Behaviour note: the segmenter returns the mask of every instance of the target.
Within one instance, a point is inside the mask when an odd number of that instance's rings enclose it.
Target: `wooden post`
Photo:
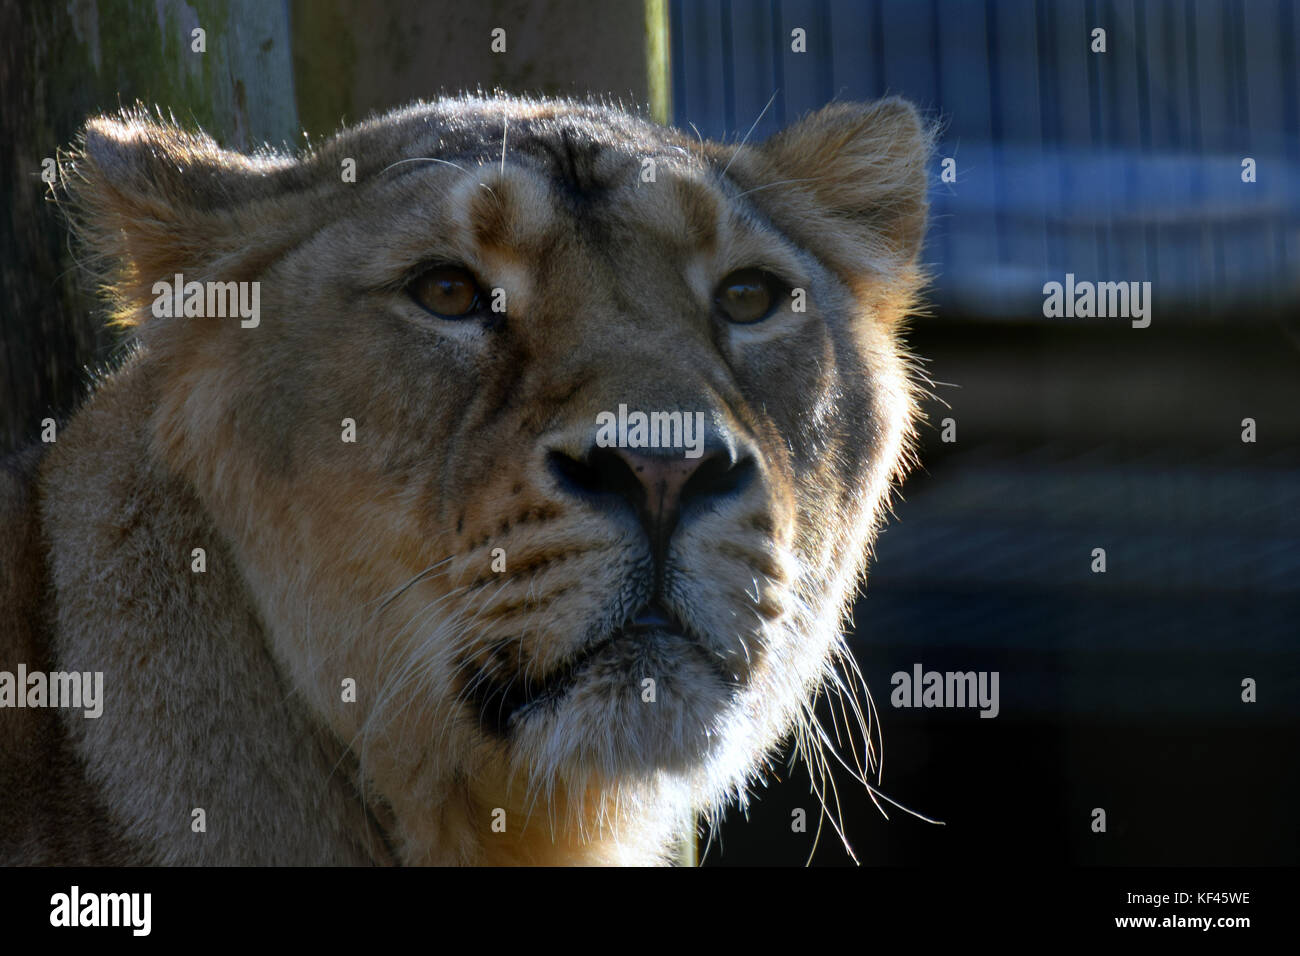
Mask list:
[[[103,326],[89,278],[78,270],[65,225],[40,174],[60,148],[69,146],[88,116],[141,102],[168,110],[186,125],[200,125],[224,145],[241,148],[264,141],[290,141],[298,131],[285,6],[247,0],[219,3],[176,0],[86,0],[58,4],[35,0],[0,3],[0,81],[7,103],[0,115],[0,139],[9,201],[0,230],[0,455],[36,439],[42,417],[64,418],[86,392],[90,370],[109,357],[116,340]],[[197,52],[196,29],[201,29],[203,52]]]

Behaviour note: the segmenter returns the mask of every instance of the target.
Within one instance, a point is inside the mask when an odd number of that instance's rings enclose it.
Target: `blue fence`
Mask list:
[[[933,174],[933,221],[925,254],[937,277],[933,296],[942,309],[994,316],[1041,315],[1043,283],[1074,273],[1079,280],[1149,281],[1161,307],[1181,306],[1179,322],[1212,321],[1234,308],[1234,321],[1300,302],[1300,18],[1292,0],[769,0],[671,0],[674,119],[712,137],[740,139],[771,100],[753,135],[759,138],[832,99],[869,99],[889,93],[908,97],[944,126]],[[941,182],[939,162],[954,158],[956,182]],[[791,50],[794,29],[806,31],[806,53]],[[1242,181],[1245,158],[1255,160],[1255,182]],[[1105,52],[1093,52],[1095,28],[1105,29]]]

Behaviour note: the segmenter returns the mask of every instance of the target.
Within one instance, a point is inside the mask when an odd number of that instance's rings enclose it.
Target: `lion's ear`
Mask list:
[[[909,103],[895,97],[867,104],[848,102],[832,103],[771,137],[756,150],[740,149],[731,172],[745,180],[754,202],[769,210],[780,223],[816,249],[830,248],[832,256],[853,271],[851,264],[884,257],[898,264],[911,264],[921,249],[927,218],[927,168],[934,134]]]
[[[85,127],[80,148],[66,155],[61,165],[69,218],[94,262],[91,267],[108,279],[120,306],[118,318],[130,323],[130,306],[143,300],[154,280],[177,273],[201,273],[221,261],[230,262],[256,243],[255,221],[267,218],[251,214],[252,208],[272,201],[287,188],[284,181],[296,161],[277,156],[247,156],[221,148],[211,137],[156,120],[140,110],[92,119]]]

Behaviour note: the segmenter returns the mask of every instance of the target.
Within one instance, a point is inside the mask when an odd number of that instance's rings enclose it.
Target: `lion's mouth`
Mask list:
[[[521,670],[503,679],[481,671],[471,679],[467,695],[477,710],[481,727],[500,738],[508,738],[511,727],[534,713],[559,703],[580,680],[593,662],[617,644],[627,641],[647,641],[665,637],[684,639],[708,656],[697,636],[674,614],[659,602],[653,602],[602,639],[594,642],[553,669],[542,679],[528,679]],[[728,684],[735,679],[718,668],[719,674]]]

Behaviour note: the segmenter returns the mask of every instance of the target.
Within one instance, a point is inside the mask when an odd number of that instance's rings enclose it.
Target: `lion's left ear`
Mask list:
[[[81,147],[64,156],[61,164],[70,220],[92,256],[100,261],[95,269],[110,278],[121,322],[132,323],[132,308],[153,295],[147,291],[155,281],[178,272],[197,276],[219,262],[247,261],[249,252],[255,252],[259,241],[258,222],[285,221],[273,213],[285,194],[296,163],[291,157],[249,156],[223,149],[206,134],[190,132],[138,109],[90,120],[83,130]]]
[[[851,274],[861,270],[865,261],[885,259],[897,265],[911,265],[921,250],[927,219],[927,167],[934,135],[911,104],[895,97],[869,103],[833,103],[779,132],[756,149],[740,148],[728,173],[751,191],[752,201],[769,212],[780,225],[814,248],[828,249],[831,257]]]

